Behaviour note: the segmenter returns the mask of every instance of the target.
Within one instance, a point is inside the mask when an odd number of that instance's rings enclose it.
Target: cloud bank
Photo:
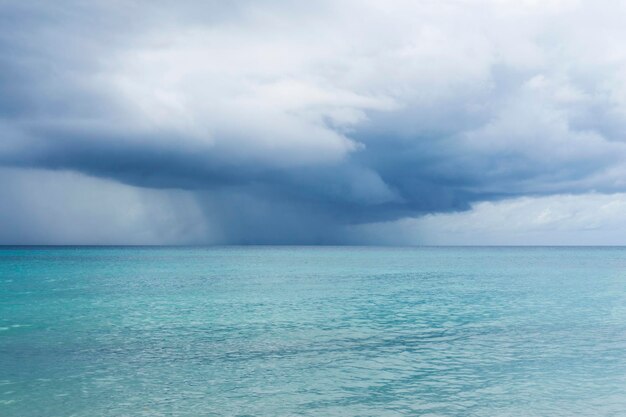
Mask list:
[[[0,237],[3,242],[184,243],[346,243],[403,241],[394,225],[437,214],[472,221],[464,211],[484,213],[484,207],[507,207],[525,197],[543,205],[560,195],[616,198],[626,189],[626,57],[623,1],[526,0],[322,1],[307,4],[277,0],[217,2],[117,1],[8,1],[0,4],[0,153],[3,226]],[[24,204],[35,210],[43,191],[49,204],[69,213],[81,209],[85,219],[110,219],[91,223],[119,225],[87,228],[83,235],[69,222],[60,230],[43,231],[31,219],[49,219],[46,215],[22,210]],[[87,207],[81,197],[94,187],[92,202]],[[123,215],[134,206],[140,215]],[[376,236],[363,233],[371,224]]]

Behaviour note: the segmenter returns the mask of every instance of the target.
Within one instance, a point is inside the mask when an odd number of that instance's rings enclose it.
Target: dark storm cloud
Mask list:
[[[205,241],[232,243],[322,243],[351,241],[344,229],[353,225],[469,209],[472,203],[526,195],[623,191],[625,186],[626,60],[617,41],[626,35],[616,13],[583,2],[555,1],[543,4],[486,1],[472,2],[320,2],[306,6],[284,1],[252,2],[4,2],[0,7],[0,162],[5,167],[72,171],[147,189],[178,189],[192,192],[207,222],[214,225]]]

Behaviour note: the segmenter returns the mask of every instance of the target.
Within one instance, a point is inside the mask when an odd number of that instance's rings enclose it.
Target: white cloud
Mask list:
[[[495,141],[479,135],[476,151],[497,157],[502,148],[541,159],[548,151],[586,154],[590,148],[596,153],[625,153],[620,144],[606,144],[606,132],[589,124],[598,102],[608,108],[604,111],[614,124],[624,125],[622,91],[626,91],[622,68],[626,67],[626,56],[612,40],[624,38],[626,30],[614,17],[624,5],[611,2],[612,8],[584,1],[480,1],[366,1],[321,2],[313,6],[303,7],[277,2],[263,4],[239,3],[237,16],[210,24],[148,26],[130,38],[127,46],[100,60],[107,63],[97,75],[108,94],[126,110],[127,123],[135,129],[176,131],[186,139],[210,146],[214,152],[239,161],[282,166],[336,162],[361,148],[350,129],[363,123],[371,113],[409,109],[413,119],[394,120],[399,124],[429,124],[419,114],[447,113],[447,105],[465,102],[465,113],[484,119],[483,131],[492,130]],[[502,88],[494,77],[499,67],[523,79],[501,80],[512,85]],[[460,131],[459,137],[475,134],[471,131]],[[571,163],[571,157],[564,154],[565,163]]]
[[[0,161],[1,165],[72,170],[107,179],[108,199],[143,207],[138,211],[160,217],[129,195],[147,197],[152,191],[113,185],[108,179],[152,188],[177,187],[189,190],[174,212],[189,204],[190,218],[202,217],[207,225],[220,224],[220,216],[231,218],[230,226],[245,214],[251,224],[236,233],[242,240],[255,241],[246,231],[260,230],[271,241],[272,228],[251,223],[266,222],[275,207],[290,213],[290,225],[316,217],[321,230],[475,206],[471,213],[423,218],[425,231],[488,210],[480,201],[527,195],[583,195],[595,204],[604,192],[612,199],[626,188],[626,69],[624,1],[538,0],[323,0],[318,2],[252,1],[214,2],[97,2],[81,4],[69,0],[60,4],[9,2],[0,7],[17,13],[0,32],[1,71],[0,124]],[[552,202],[542,197],[532,204],[494,203],[493,216],[511,209],[523,225],[536,224],[520,213]],[[56,191],[74,201],[87,180],[68,179],[57,174],[50,177],[65,185]],[[121,229],[146,226],[139,216],[123,217],[112,204],[109,208]],[[544,226],[569,209],[556,205],[538,216]],[[265,204],[262,217],[239,202]],[[208,240],[229,234],[206,225]],[[12,171],[4,186],[23,181],[23,174]],[[27,201],[31,182],[12,204]],[[162,205],[170,191],[153,191]],[[287,242],[291,230],[283,229],[281,240]],[[144,239],[158,241],[162,235],[147,234]],[[562,221],[574,230],[582,230],[579,224]],[[179,233],[167,239],[187,239]],[[308,231],[294,226],[302,237]],[[36,197],[32,206],[44,207]],[[93,217],[105,216],[94,208]],[[195,229],[188,239],[197,240]]]
[[[433,214],[413,219],[404,219],[393,222],[363,226],[353,230],[356,242],[363,239],[369,243],[423,245],[626,245],[626,193],[608,194],[557,195],[542,197],[525,197],[495,202],[483,202],[475,204],[470,211],[442,214]]]

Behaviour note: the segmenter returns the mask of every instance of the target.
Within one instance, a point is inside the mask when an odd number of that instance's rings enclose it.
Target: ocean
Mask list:
[[[626,248],[493,247],[471,248],[275,247],[0,247],[0,417],[136,416],[626,416]]]

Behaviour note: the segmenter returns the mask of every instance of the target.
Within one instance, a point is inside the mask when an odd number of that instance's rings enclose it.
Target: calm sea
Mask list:
[[[129,248],[67,248],[0,248],[0,415],[4,417],[112,416],[626,416],[626,248],[387,248],[325,247]]]

